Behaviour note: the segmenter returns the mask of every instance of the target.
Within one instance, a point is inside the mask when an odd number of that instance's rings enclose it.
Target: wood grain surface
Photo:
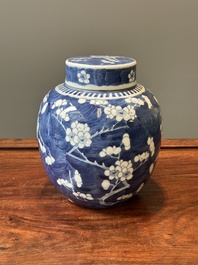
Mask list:
[[[80,264],[84,265],[95,264],[120,264],[124,265],[133,264],[193,264],[198,265],[198,142],[195,138],[194,140],[164,140],[157,164],[151,179],[138,195],[125,205],[120,207],[106,210],[97,210],[82,208],[71,203],[55,190],[48,179],[43,168],[35,140],[22,140],[16,147],[16,140],[0,140],[0,264],[5,265],[26,264],[34,265],[42,264],[55,265]]]

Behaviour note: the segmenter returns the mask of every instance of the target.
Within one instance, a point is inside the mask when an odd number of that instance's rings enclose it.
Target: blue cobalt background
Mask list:
[[[82,56],[70,58],[67,61],[71,63],[75,63],[82,64],[86,66],[87,65],[91,66],[95,65],[102,66],[117,65],[124,64],[135,63],[135,60],[132,58],[120,56],[102,56],[94,55],[92,56],[88,56],[90,57],[84,56],[84,57]]]
[[[86,73],[90,75],[91,76],[90,81],[89,83],[95,85],[100,86],[119,85],[125,84],[128,83],[128,75],[129,75],[131,71],[136,71],[136,66],[132,67],[130,67],[125,69],[121,69],[107,70],[103,69],[97,70],[99,69],[86,69]],[[80,84],[86,86],[86,84],[84,83],[80,83],[77,78],[77,73],[79,72],[79,68],[75,67],[70,68],[72,67],[67,66],[66,68],[67,80],[68,81]],[[80,69],[84,71],[84,68]]]

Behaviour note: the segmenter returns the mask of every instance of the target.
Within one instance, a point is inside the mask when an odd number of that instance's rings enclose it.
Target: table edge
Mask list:
[[[8,138],[10,139],[0,139],[0,149],[18,149],[16,148],[23,149],[38,149],[38,144],[37,139],[33,138],[25,139],[12,139]],[[162,139],[161,148],[198,148],[198,138],[194,138],[196,139],[188,138],[190,139]]]

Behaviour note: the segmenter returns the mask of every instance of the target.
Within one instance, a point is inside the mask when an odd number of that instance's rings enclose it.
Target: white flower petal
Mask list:
[[[110,181],[108,180],[104,180],[101,185],[102,185],[102,186],[104,190],[108,190],[110,186]]]
[[[82,104],[86,102],[86,98],[81,98],[77,101],[81,104]]]
[[[91,194],[86,194],[86,199],[90,200],[94,200],[94,199]]]
[[[101,157],[105,157],[106,156],[106,152],[102,151],[99,153],[100,158]]]
[[[52,156],[49,156],[45,157],[45,160],[46,164],[51,165],[55,162],[55,160]]]

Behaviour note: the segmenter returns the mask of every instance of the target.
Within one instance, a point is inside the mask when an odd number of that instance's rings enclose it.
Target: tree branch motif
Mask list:
[[[97,136],[102,134],[116,131],[122,129],[128,128],[127,124],[126,126],[123,126],[115,128],[115,126],[118,124],[116,124],[111,127],[113,128],[110,128],[104,129],[104,127],[99,131],[98,131],[90,137],[93,138]]]
[[[104,178],[101,184],[103,190],[107,192],[102,197],[96,198],[101,205],[112,205],[118,203],[125,198],[131,197],[133,193],[121,195],[121,197],[116,196],[117,201],[111,202],[106,202],[110,197],[120,193],[130,187],[130,183],[129,180],[133,177],[133,173],[145,163],[149,157],[154,155],[155,149],[153,138],[148,136],[148,151],[138,155],[134,158],[134,162],[139,164],[134,169],[131,160],[127,161],[123,160],[121,155],[123,149],[130,150],[131,144],[129,134],[125,132],[122,136],[121,142],[119,146],[108,146],[99,153],[100,158],[107,157],[115,159],[114,163],[109,167],[106,166],[104,162],[100,164],[96,161],[90,161],[87,156],[83,153],[83,149],[91,146],[94,138],[103,134],[111,133],[117,131],[127,129],[128,127],[127,122],[133,122],[137,117],[135,108],[131,104],[131,102],[125,102],[129,104],[123,107],[109,104],[108,102],[101,102],[105,105],[100,104],[107,119],[113,120],[116,122],[109,128],[102,127],[92,134],[91,133],[91,129],[87,123],[82,123],[73,119],[71,115],[68,116],[69,112],[77,111],[76,107],[65,100],[58,100],[54,102],[51,108],[55,109],[52,117],[56,120],[55,124],[55,128],[53,132],[58,133],[61,139],[69,143],[64,157],[70,157],[76,160],[101,169],[104,171]],[[84,194],[75,190],[73,180],[75,180],[75,176],[82,181],[80,174],[77,170],[70,168],[69,170],[68,181],[60,178],[57,181],[58,184],[70,189],[73,191],[73,195],[83,199],[92,200],[93,198],[91,194]],[[40,147],[45,151],[46,155],[49,154],[45,160],[48,165],[55,163],[55,159],[51,155],[49,148],[45,144],[40,134],[39,133],[40,143]],[[98,105],[99,101],[90,100],[90,104]],[[142,105],[143,101],[139,100],[135,105]],[[102,115],[102,111],[97,112],[98,119]],[[79,182],[77,186],[80,189],[83,183]],[[71,150],[67,151],[69,145]],[[43,107],[43,114],[46,108]],[[70,124],[69,127],[64,124]],[[83,103],[83,101],[78,103]]]
[[[92,162],[89,160],[88,160],[86,156],[82,156],[85,158],[83,159],[76,156],[71,153],[67,153],[66,156],[69,156],[77,160],[88,164],[94,166],[96,166],[105,170],[108,168],[104,165],[104,162],[102,165],[98,164],[96,160],[93,162]]]
[[[130,185],[126,182],[128,181],[123,181],[123,187],[119,188],[120,189],[115,189],[118,185],[121,182],[116,183],[118,184],[114,186],[113,187],[110,192],[105,194],[105,195],[100,198],[100,200],[99,200],[101,205],[105,205],[110,204],[108,205],[113,205],[117,203],[119,203],[119,201],[112,203],[114,202],[105,202],[105,200],[106,200],[110,197],[130,187]]]

